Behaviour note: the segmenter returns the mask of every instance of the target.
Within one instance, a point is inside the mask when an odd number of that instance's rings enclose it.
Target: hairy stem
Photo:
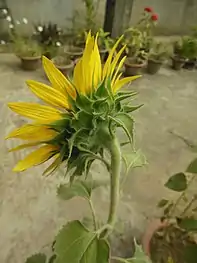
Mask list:
[[[91,212],[93,220],[93,222],[94,230],[97,230],[96,215],[93,204],[91,199],[88,199],[88,201]]]
[[[114,137],[110,144],[111,162],[110,184],[110,202],[109,213],[107,223],[109,225],[113,228],[116,220],[116,215],[119,201],[120,183],[121,162],[121,155],[120,146],[118,141],[116,137]],[[105,237],[109,235],[109,229],[106,234],[105,232]]]

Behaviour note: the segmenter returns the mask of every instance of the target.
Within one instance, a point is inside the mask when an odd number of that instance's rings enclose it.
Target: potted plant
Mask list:
[[[147,70],[149,74],[156,74],[160,69],[162,65],[166,59],[168,55],[168,51],[167,50],[166,45],[165,45],[161,42],[153,42],[152,48],[148,57],[149,57],[148,59]]]
[[[150,50],[152,45],[153,39],[153,29],[154,31],[156,24],[157,26],[158,18],[158,14],[154,13],[154,11],[152,7],[145,7],[141,17],[135,27],[137,29],[141,32],[142,36],[142,45],[141,49],[148,53]]]
[[[197,53],[197,39],[194,37],[183,37],[183,42],[184,52],[186,59],[184,66],[184,68],[189,69],[194,69],[196,65]]]
[[[81,57],[83,53],[83,49],[82,47],[74,46],[69,46],[65,51],[65,53],[68,57],[75,62],[76,61]]]
[[[141,50],[135,50],[135,52],[133,52],[132,56],[127,58],[125,61],[125,76],[132,76],[139,75],[141,74],[143,69],[145,68],[147,59],[147,53],[145,51]]]
[[[32,36],[32,38],[36,40],[42,47],[43,51],[43,55],[50,59],[57,55],[59,47],[62,46],[63,38],[63,30],[60,28],[59,28],[57,24],[49,22],[50,23],[40,24],[36,24],[34,27],[34,32]]]
[[[171,176],[166,183],[165,187],[178,193],[179,193],[178,197],[174,200],[163,199],[158,203],[158,207],[162,208],[163,210],[161,218],[152,222],[148,227],[143,239],[143,246],[146,253],[151,258],[153,262],[169,262],[168,260],[171,259],[171,262],[188,263],[195,263],[197,259],[197,241],[195,237],[195,234],[197,230],[197,211],[196,206],[197,196],[195,192],[195,188],[191,190],[192,186],[195,187],[195,180],[197,173],[197,159],[194,159],[187,168],[185,172],[181,172]]]
[[[40,67],[41,63],[40,64],[41,60],[42,50],[38,43],[28,38],[22,37],[15,37],[13,42],[12,44],[12,48],[15,54],[20,58],[21,62],[21,67],[25,70],[35,70]]]
[[[74,62],[68,57],[67,56],[66,54],[62,53],[59,54],[52,59],[53,62],[57,69],[59,69],[62,73],[63,75],[67,76],[73,73],[72,72],[74,66]]]
[[[15,172],[24,171],[32,166],[41,164],[51,159],[51,163],[44,173],[46,175],[50,174],[62,164],[66,164],[65,172],[70,180],[59,185],[57,191],[58,196],[65,201],[75,197],[83,198],[89,206],[91,214],[91,224],[85,224],[83,220],[75,220],[67,222],[60,230],[51,246],[51,254],[38,253],[28,258],[26,262],[56,263],[67,262],[108,263],[112,261],[129,263],[130,262],[141,262],[146,263],[151,262],[135,240],[135,250],[131,258],[122,258],[112,254],[108,240],[115,226],[121,187],[125,177],[121,177],[121,168],[124,163],[126,173],[132,168],[140,166],[145,162],[143,154],[139,151],[133,151],[133,118],[128,114],[140,108],[130,103],[125,99],[132,98],[136,93],[132,91],[127,92],[119,91],[122,86],[135,79],[134,77],[125,78],[120,80],[114,68],[118,63],[118,57],[114,56],[115,48],[113,48],[106,63],[110,68],[110,74],[107,79],[104,68],[101,73],[101,61],[94,51],[98,44],[94,38],[94,44],[89,48],[90,37],[87,42],[81,61],[75,66],[72,82],[64,76],[59,74],[53,63],[43,56],[43,64],[44,68],[53,88],[39,82],[31,80],[26,82],[29,87],[38,97],[52,106],[37,105],[29,103],[30,115],[27,110],[27,103],[17,102],[7,105],[14,111],[34,119],[30,126],[26,125],[11,132],[6,138],[18,138],[25,139],[29,138],[30,142],[13,150],[36,145],[36,150],[19,162],[14,168]],[[93,189],[108,185],[110,190],[109,208],[106,222],[100,224],[97,219],[92,198]],[[109,175],[102,179],[91,176],[89,172],[94,160],[101,161]],[[130,147],[125,150],[123,146],[125,143],[120,141],[117,136],[117,131],[121,127],[126,133]],[[94,66],[90,67],[88,58],[92,59]],[[33,137],[40,139],[32,143]]]

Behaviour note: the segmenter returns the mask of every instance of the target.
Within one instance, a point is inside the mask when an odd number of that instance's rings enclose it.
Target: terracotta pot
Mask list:
[[[54,60],[52,58],[52,60],[55,65],[57,69],[59,69],[62,74],[66,76],[71,74],[74,67],[74,62],[72,61],[71,60],[70,64],[64,65],[60,65],[56,64]]]
[[[151,59],[149,59],[148,62],[147,68],[147,72],[150,74],[156,74],[160,69],[162,65],[162,62],[160,61],[155,60]]]
[[[173,57],[172,58],[172,68],[175,70],[182,70],[180,69],[184,66],[185,62],[185,59],[184,58],[180,58],[180,57],[175,56]]]
[[[83,55],[83,48],[77,47],[70,47],[69,50],[66,50],[65,53],[68,57],[74,61],[79,58]]]
[[[125,61],[125,76],[131,76],[140,75],[142,71],[143,68],[145,68],[146,62],[144,62],[140,64],[135,64],[137,63],[132,62],[133,60],[129,58]]]
[[[150,246],[151,240],[154,234],[159,230],[166,227],[167,226],[167,222],[166,221],[162,222],[161,221],[160,219],[155,219],[149,223],[144,235],[142,239],[142,246],[145,253],[151,258],[151,250]]]
[[[21,61],[21,67],[25,70],[35,70],[39,68],[41,64],[41,56],[37,56],[39,57],[20,57]]]

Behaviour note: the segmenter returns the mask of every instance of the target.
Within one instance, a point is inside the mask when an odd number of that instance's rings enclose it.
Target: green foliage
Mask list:
[[[109,246],[105,240],[101,240],[97,237],[97,233],[91,232],[86,229],[81,223],[80,221],[72,221],[62,228],[62,229],[59,233],[56,238],[55,249],[55,253],[57,256],[55,263],[63,263],[67,262],[78,263],[84,263],[88,262],[93,263],[107,263],[109,260]]]
[[[193,160],[189,165],[186,170],[186,172],[194,174],[197,174],[197,158]]]
[[[169,200],[165,199],[161,199],[158,204],[157,206],[160,208],[162,208],[166,206],[169,202]]]
[[[62,184],[58,187],[57,192],[58,196],[62,199],[64,200],[68,200],[74,197],[80,197],[88,199],[92,198],[91,197],[92,191],[97,188],[102,186],[106,185],[106,180],[105,182],[100,180],[101,181],[89,180],[84,181],[80,180],[77,180],[72,183],[66,184]]]
[[[26,259],[25,263],[47,263],[47,259],[45,254],[37,253],[39,254],[35,254],[31,256]]]
[[[50,22],[48,23],[42,24],[38,24],[34,26],[35,33],[34,33],[33,37],[35,37],[38,42],[45,47],[48,46],[56,46],[57,41],[58,42],[62,43],[62,38],[63,32],[61,28],[59,28],[57,24]]]
[[[77,94],[76,102],[70,98],[70,102],[73,108],[73,114],[65,114],[65,123],[63,120],[63,126],[56,122],[57,123],[52,124],[53,128],[61,131],[59,136],[53,140],[54,144],[61,145],[62,150],[61,155],[62,160],[67,160],[67,171],[71,173],[72,178],[83,175],[87,176],[89,170],[94,160],[99,159],[107,166],[105,159],[101,154],[108,150],[110,147],[110,143],[113,137],[116,133],[116,130],[120,128],[125,132],[130,142],[132,143],[133,137],[133,118],[126,112],[138,110],[139,106],[132,107],[125,99],[131,98],[137,93],[131,92],[121,92],[114,95],[111,91],[111,84],[109,81],[105,83],[101,83],[96,92],[87,96],[81,94]]]
[[[131,168],[132,168],[140,167],[146,164],[147,163],[146,160],[145,155],[144,157],[143,153],[139,150],[135,152],[131,152],[123,153],[123,158],[126,168],[126,174],[128,173]]]
[[[42,50],[41,48],[36,41],[34,41],[28,38],[22,37],[16,37],[13,39],[12,48],[13,51],[17,56],[22,57],[34,57],[41,56],[42,52]]]
[[[197,39],[193,37],[184,37],[178,41],[174,42],[174,54],[177,56],[191,60],[196,58],[197,54]]]
[[[150,51],[149,58],[156,61],[160,61],[162,62],[166,60],[169,55],[169,52],[168,52],[166,44],[165,44],[161,42],[159,42],[153,41],[151,50]]]
[[[187,179],[184,173],[178,173],[174,175],[169,178],[169,180],[165,183],[165,187],[166,187],[171,190],[179,192],[181,192],[185,190],[186,190],[187,186]]]
[[[196,263],[197,255],[197,246],[196,244],[192,244],[192,245],[187,246],[184,251],[184,258],[185,262],[190,263]]]
[[[192,217],[187,217],[183,218],[178,218],[177,222],[178,221],[179,228],[180,227],[185,230],[188,231],[197,231],[197,219],[196,219]]]

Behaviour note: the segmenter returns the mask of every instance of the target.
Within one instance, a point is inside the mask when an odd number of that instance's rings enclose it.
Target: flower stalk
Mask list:
[[[116,220],[116,215],[120,196],[120,182],[121,162],[121,154],[120,145],[115,135],[111,142],[110,146],[111,160],[111,164],[110,183],[110,202],[109,213],[108,217],[107,224],[111,226],[111,229],[107,229],[109,230],[105,233],[105,237],[109,235],[115,224]]]

